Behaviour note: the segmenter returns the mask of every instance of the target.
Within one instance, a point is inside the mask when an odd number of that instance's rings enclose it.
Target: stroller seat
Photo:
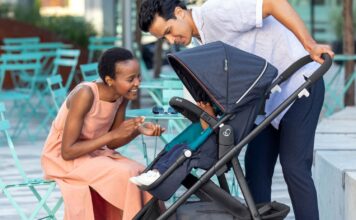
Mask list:
[[[157,164],[161,162],[168,157],[173,157],[177,159],[176,162],[169,167],[166,172],[162,173],[161,177],[149,186],[140,186],[141,189],[148,191],[157,198],[164,201],[170,198],[174,192],[178,189],[181,184],[193,168],[209,169],[218,159],[218,154],[216,138],[213,134],[213,129],[209,128],[203,130],[199,121],[202,116],[212,128],[217,122],[216,120],[194,104],[189,101],[179,97],[173,97],[170,101],[171,106],[186,117],[191,120],[192,124],[188,127],[169,143],[165,147],[163,151],[161,151],[155,159],[143,172],[146,172],[151,169],[155,169]],[[165,166],[169,165],[163,164]]]

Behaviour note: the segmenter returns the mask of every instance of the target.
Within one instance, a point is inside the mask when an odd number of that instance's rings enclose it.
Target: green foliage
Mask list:
[[[94,27],[82,17],[72,16],[51,16],[47,17],[41,16],[39,12],[40,6],[39,2],[40,1],[36,0],[32,7],[15,6],[14,9],[9,8],[5,11],[1,5],[0,16],[5,13],[7,18],[10,13],[13,9],[13,18],[17,20],[25,22],[36,26],[42,28],[46,29],[56,34],[61,38],[66,39],[78,45],[86,48],[89,42],[89,37],[97,34],[96,33]]]
[[[83,17],[67,16],[58,17],[54,16],[49,17],[43,17],[38,24],[38,26],[49,30],[55,33],[62,38],[67,39],[75,43],[80,46],[85,47],[89,44],[89,36],[96,35],[94,28],[91,24],[85,21]]]
[[[15,6],[14,11],[14,18],[17,20],[25,22],[36,25],[37,24],[40,22],[41,18],[41,16],[39,12],[39,8],[40,8],[38,4],[35,4],[31,6],[33,7],[28,7],[20,5]]]
[[[12,6],[11,4],[7,3],[1,3],[0,8],[0,18],[8,17],[9,16],[11,11],[13,11]]]

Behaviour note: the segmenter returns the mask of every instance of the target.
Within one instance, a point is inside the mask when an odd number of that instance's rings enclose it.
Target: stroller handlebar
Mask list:
[[[307,64],[313,62],[314,60],[308,55],[306,55],[298,60],[286,69],[271,85],[267,90],[266,96],[267,98],[271,94],[271,90],[276,87],[276,86],[281,84],[285,81],[298,70]],[[309,78],[310,82],[314,82],[317,80],[323,75],[325,74],[332,64],[332,59],[330,55],[326,53],[322,54],[322,56],[324,60],[324,62]]]
[[[328,71],[332,64],[332,59],[330,55],[326,53],[322,54],[322,56],[324,60],[324,62],[309,78],[309,79],[311,82],[315,82],[316,81],[320,78]]]

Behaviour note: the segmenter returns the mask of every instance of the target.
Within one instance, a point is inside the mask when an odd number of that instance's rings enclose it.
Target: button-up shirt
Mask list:
[[[197,40],[200,44],[204,44],[216,41],[220,41],[261,57],[265,59],[277,68],[280,74],[285,70],[293,63],[308,53],[294,34],[272,16],[269,16],[263,19],[262,14],[262,0],[209,0],[200,7],[192,9],[193,20],[199,32],[201,41]],[[314,62],[304,66],[288,80],[281,85],[282,92],[273,93],[266,103],[265,110],[267,116],[298,88],[301,84],[305,82],[303,75],[310,76],[320,65]],[[289,108],[289,107],[272,121],[272,125],[277,129],[282,118]],[[259,123],[263,118],[259,117],[256,123]]]

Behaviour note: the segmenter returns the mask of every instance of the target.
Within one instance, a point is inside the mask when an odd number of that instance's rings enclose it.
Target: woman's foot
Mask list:
[[[143,186],[147,186],[151,184],[157,180],[160,176],[160,173],[156,170],[149,170],[149,171],[138,176],[132,177],[131,176],[130,181],[136,185],[140,186],[145,185]]]

